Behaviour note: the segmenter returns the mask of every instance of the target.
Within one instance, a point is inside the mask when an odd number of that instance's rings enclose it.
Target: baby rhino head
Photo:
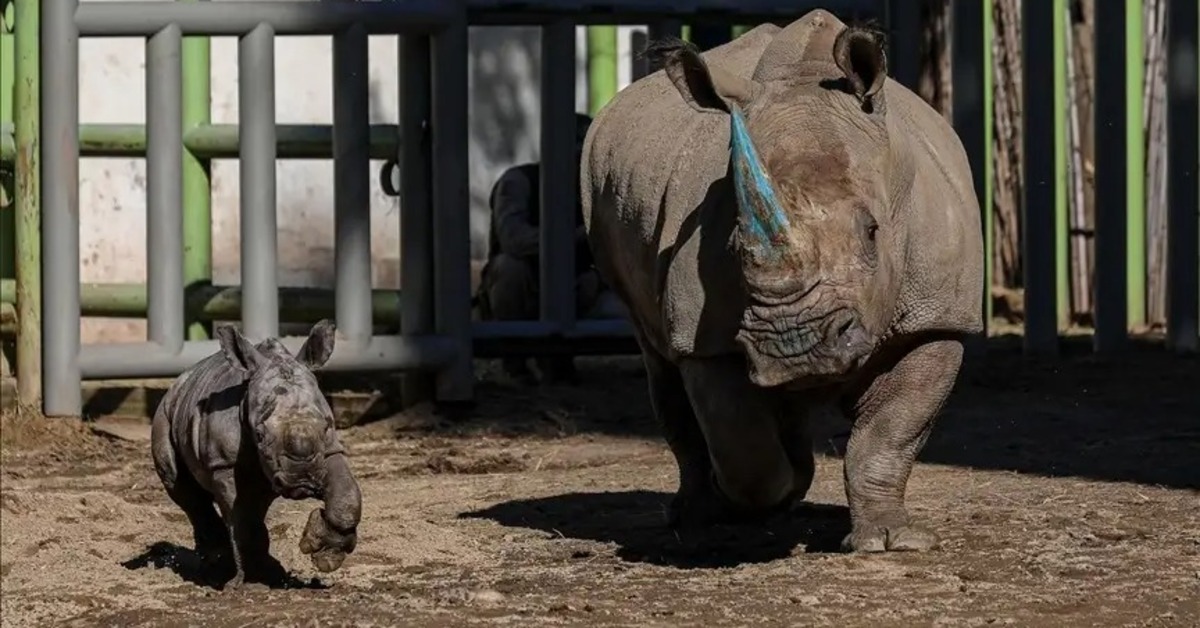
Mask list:
[[[231,366],[246,375],[246,393],[243,409],[244,426],[253,437],[264,473],[276,493],[290,499],[318,498],[325,483],[325,452],[334,426],[332,413],[312,371],[324,364],[333,353],[335,329],[331,321],[323,320],[314,326],[300,351],[294,356],[275,338],[253,345],[233,327],[223,327],[217,331],[222,352]]]

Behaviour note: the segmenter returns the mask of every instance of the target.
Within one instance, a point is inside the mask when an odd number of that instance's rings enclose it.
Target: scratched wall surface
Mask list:
[[[540,36],[537,27],[472,28],[470,35],[470,171],[472,255],[482,257],[486,250],[487,198],[492,182],[510,165],[538,159]],[[80,168],[82,281],[89,282],[144,282],[146,274],[145,160],[115,159],[84,159]],[[282,161],[276,167],[277,184],[279,275],[282,286],[333,287],[333,213],[332,162],[328,160]],[[81,123],[143,123],[145,119],[144,50],[140,39],[83,39],[80,44]],[[278,123],[330,123],[332,119],[331,40],[327,37],[283,37],[276,39],[276,113]],[[237,160],[220,160],[213,164],[213,281],[224,284],[239,284],[239,185]],[[373,161],[371,209],[373,280],[377,288],[399,288],[399,201],[384,194],[377,184],[380,161]],[[373,35],[370,39],[370,123],[394,123],[398,120],[397,37]],[[225,37],[212,40],[212,122],[237,123],[237,39]],[[82,322],[83,342],[124,342],[145,339],[145,321],[89,318]],[[579,28],[577,39],[577,110],[586,112],[585,31]],[[628,83],[629,27],[621,35],[621,85]]]

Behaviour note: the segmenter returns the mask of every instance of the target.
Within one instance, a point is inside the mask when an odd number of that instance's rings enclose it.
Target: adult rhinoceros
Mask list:
[[[911,522],[903,500],[912,465],[955,381],[966,335],[981,331],[982,249],[979,211],[966,154],[950,125],[913,93],[888,78],[883,40],[874,30],[847,26],[827,11],[816,10],[782,29],[767,24],[704,54],[677,39],[654,45],[664,68],[623,89],[598,115],[586,139],[581,168],[583,210],[598,269],[627,307],[647,368],[652,403],[679,466],[679,489],[670,509],[670,525],[698,525],[731,517],[762,517],[803,498],[813,481],[813,453],[805,416],[832,398],[853,423],[843,468],[852,527],[842,546],[855,551],[922,550],[938,545],[936,534]]]

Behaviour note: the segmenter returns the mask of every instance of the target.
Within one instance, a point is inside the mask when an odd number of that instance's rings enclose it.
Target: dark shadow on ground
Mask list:
[[[1196,356],[1175,355],[1165,350],[1159,342],[1135,340],[1120,357],[1097,357],[1091,352],[1089,336],[1062,340],[1058,359],[1031,360],[1022,356],[1020,336],[990,338],[985,352],[964,365],[955,389],[919,458],[922,462],[1056,477],[1077,476],[1103,481],[1128,482],[1200,491],[1200,361]],[[815,427],[821,435],[816,441],[824,453],[837,456],[844,452],[849,425],[828,422]]]
[[[1134,340],[1120,356],[1098,357],[1091,352],[1089,337],[1063,338],[1058,358],[1037,360],[1023,357],[1020,336],[989,338],[982,353],[970,356],[920,458],[922,462],[1050,476],[1079,476],[1103,481],[1128,482],[1200,490],[1200,378],[1200,357],[1172,354],[1155,340]],[[480,361],[477,402],[462,420],[429,416],[397,422],[396,435],[433,435],[470,438],[481,434],[554,437],[589,433],[660,440],[660,430],[651,412],[641,358],[634,357],[578,358],[580,382],[577,386],[521,386],[505,380],[494,362]],[[837,418],[815,421],[814,430],[819,452],[838,457],[843,452],[850,425]]]
[[[617,556],[625,561],[661,565],[686,569],[731,567],[749,563],[763,563],[785,558],[797,552],[820,553],[839,551],[840,542],[850,529],[849,511],[843,506],[803,503],[791,512],[777,515],[760,524],[740,525],[719,525],[695,531],[674,531],[665,526],[665,513],[670,494],[650,491],[626,491],[598,493],[572,493],[537,499],[507,501],[484,509],[461,514],[460,518],[491,520],[505,526],[535,529],[568,538],[618,544]]]
[[[185,581],[196,585],[221,590],[234,574],[231,566],[207,567],[196,551],[165,541],[160,541],[151,545],[142,553],[120,564],[128,570],[138,570],[152,567],[156,569],[168,568]],[[302,580],[287,572],[276,560],[272,558],[273,565],[268,565],[266,569],[276,574],[261,584],[274,589],[325,589],[330,588],[315,578],[308,580]],[[252,586],[249,580],[245,586]]]

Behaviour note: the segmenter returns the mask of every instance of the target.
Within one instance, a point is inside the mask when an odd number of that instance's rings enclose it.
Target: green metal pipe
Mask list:
[[[993,0],[983,0],[983,31],[985,39],[983,43],[984,130],[985,134],[985,166],[984,199],[980,199],[983,210],[984,248],[984,334],[990,327],[993,314],[993,305],[991,297],[991,290],[993,278],[994,232],[994,121],[993,47],[995,39],[995,33],[993,13]]]
[[[40,131],[39,0],[14,0],[15,15],[14,44],[16,54],[15,107],[16,180],[15,184],[16,230],[15,242],[17,251],[15,297],[18,318],[16,362],[18,401],[27,406],[40,406],[42,386],[41,318],[40,177],[39,147]]]
[[[14,125],[8,122],[0,122],[0,163],[14,163],[16,157],[15,130]]]
[[[128,124],[86,124],[80,126],[80,153],[82,157],[115,157],[140,158],[145,156],[146,138],[144,125]],[[328,159],[332,157],[332,127],[328,125],[284,125],[277,125],[277,154],[280,159]],[[191,128],[184,133],[184,145],[196,159],[238,159],[238,127],[232,124],[208,124]],[[393,158],[399,149],[399,133],[397,124],[371,125],[370,157],[381,160]]]
[[[184,239],[183,266],[185,286],[210,284],[212,276],[212,250],[210,161],[196,155],[184,145],[182,158],[183,234]],[[182,44],[182,109],[184,133],[210,125],[211,119],[211,87],[210,42],[209,37],[185,37]],[[186,337],[190,340],[202,340],[210,336],[207,327],[199,321],[187,321]]]
[[[13,110],[15,70],[15,45],[12,33],[14,28],[15,8],[9,3],[0,13],[0,122],[5,122],[13,120]],[[1,6],[4,0],[0,0]]]
[[[1142,0],[1126,0],[1126,72],[1127,230],[1126,274],[1127,290],[1127,318],[1130,328],[1140,328],[1146,324],[1146,291],[1147,269],[1146,239],[1145,155],[1143,120],[1144,57]]]
[[[80,288],[81,316],[104,318],[145,318],[147,309],[147,292],[145,284],[103,283],[83,283]],[[241,313],[241,288],[234,286],[202,285],[188,288],[186,300],[189,319],[207,322],[218,320],[239,320]],[[280,317],[281,322],[313,323],[321,318],[334,316],[334,290],[321,288],[280,287]],[[391,325],[400,319],[400,290],[372,290],[373,319],[376,323]],[[0,303],[10,304],[16,301],[16,281],[0,279]]]
[[[587,31],[588,39],[589,112],[593,117],[614,97],[618,90],[617,65],[617,55],[618,43],[616,26],[590,26]]]
[[[1067,178],[1068,148],[1066,139],[1068,98],[1066,67],[1068,60],[1065,43],[1068,11],[1065,0],[1052,0],[1054,4],[1053,68],[1054,78],[1055,181],[1055,270],[1056,276],[1058,325],[1061,330],[1069,327],[1071,320],[1071,287],[1069,269],[1069,221],[1067,197]]]

